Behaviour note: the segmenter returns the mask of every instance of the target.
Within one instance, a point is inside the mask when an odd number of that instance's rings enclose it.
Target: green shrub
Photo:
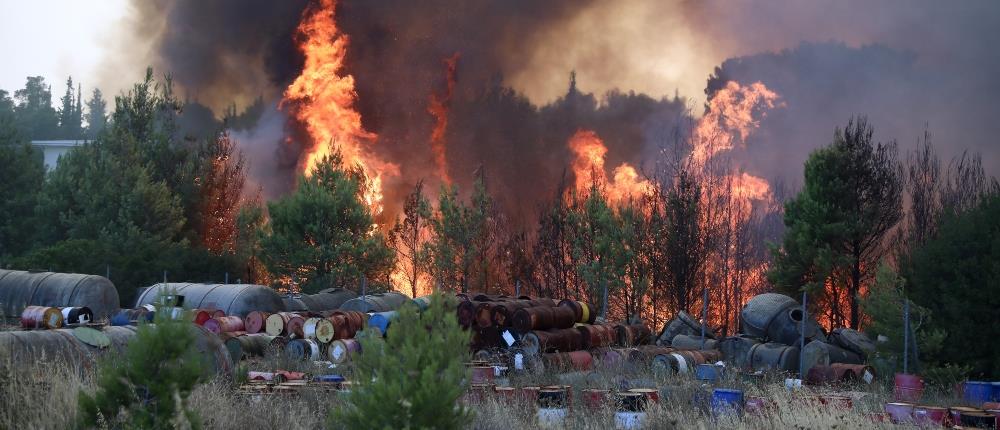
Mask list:
[[[170,318],[172,307],[161,297],[153,324],[140,324],[135,336],[129,343],[123,357],[108,357],[102,361],[98,377],[96,394],[90,395],[82,391],[79,396],[81,427],[139,428],[146,429],[171,429],[181,427],[200,428],[200,420],[187,405],[187,398],[205,374],[204,357],[194,348],[197,335],[193,326],[185,316],[175,320]]]
[[[334,411],[330,421],[331,427],[355,429],[393,429],[416,428],[453,429],[462,428],[471,418],[468,411],[457,402],[466,388],[469,374],[465,364],[468,360],[470,335],[461,329],[456,319],[454,299],[437,292],[432,296],[430,305],[426,311],[419,313],[415,305],[407,304],[400,309],[397,317],[390,326],[385,340],[369,331],[362,338],[362,354],[355,364],[352,390],[348,397],[348,404]]]

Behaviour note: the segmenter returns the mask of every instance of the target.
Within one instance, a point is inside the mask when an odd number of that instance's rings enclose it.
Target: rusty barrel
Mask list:
[[[94,314],[90,308],[84,306],[82,307],[62,307],[60,310],[63,316],[63,324],[74,324],[89,323],[94,321]]]
[[[213,317],[213,311],[204,309],[196,309],[192,311],[192,319],[195,324],[199,325],[203,325],[209,320]]]
[[[618,342],[618,333],[614,326],[610,325],[581,325],[576,328],[582,333],[583,347],[589,349],[615,346]]]
[[[260,333],[266,329],[266,320],[271,314],[264,311],[251,311],[247,316],[244,321],[246,331],[250,334]]]
[[[331,361],[338,364],[349,362],[353,359],[352,358],[361,352],[361,345],[359,341],[355,339],[339,339],[332,342],[328,349],[328,356]]]
[[[475,311],[476,313],[474,321],[478,327],[490,327],[494,325],[493,323],[491,310],[495,303],[493,302],[482,302],[477,305]]]
[[[479,301],[471,300],[464,300],[458,303],[456,311],[459,324],[464,327],[470,327],[476,319],[476,311],[477,307],[480,303]]]
[[[573,327],[575,320],[575,315],[573,310],[567,307],[559,307],[537,306],[517,310],[514,314],[512,327],[518,332],[523,333],[534,330],[559,329],[563,329]]]
[[[286,336],[290,334],[286,332],[286,326],[288,325],[288,321],[293,317],[298,315],[288,312],[277,312],[279,313],[270,314],[265,321],[265,332],[272,336]]]
[[[511,327],[514,312],[520,309],[532,307],[552,307],[555,303],[550,299],[520,299],[511,301],[493,303],[490,311],[493,325],[503,328]]]
[[[26,328],[37,328],[54,329],[63,326],[63,315],[59,308],[42,306],[27,306],[21,314],[21,327]]]
[[[569,299],[565,299],[559,302],[558,306],[570,308],[574,311],[575,318],[575,322],[583,324],[593,324],[597,318],[597,313],[593,311],[593,307],[586,303]]]
[[[334,339],[352,339],[359,331],[363,330],[368,319],[368,315],[364,313],[356,311],[336,311],[328,318],[333,325],[334,329]]]
[[[541,355],[542,362],[547,371],[571,370],[584,371],[593,369],[593,358],[589,351],[572,351],[570,352],[549,353]]]
[[[648,344],[651,338],[651,331],[643,324],[637,324],[627,325],[621,324],[615,326],[619,346],[626,347]]]
[[[228,332],[244,331],[244,324],[241,318],[234,316],[225,316],[221,317],[215,317],[208,320],[204,323],[204,327],[211,332],[216,334]]]
[[[531,331],[524,335],[520,340],[522,348],[529,354],[534,355],[547,352],[561,352],[574,351],[582,349],[582,335],[578,330],[572,329],[555,329],[553,330],[539,330]]]
[[[328,344],[333,340],[335,332],[332,322],[324,318],[313,317],[306,320],[303,327],[304,338],[313,339],[323,344]]]
[[[249,357],[259,357],[264,356],[274,337],[266,334],[257,333],[259,334],[248,334],[241,336],[233,337],[225,341],[226,348],[229,352],[232,359],[236,362]]]

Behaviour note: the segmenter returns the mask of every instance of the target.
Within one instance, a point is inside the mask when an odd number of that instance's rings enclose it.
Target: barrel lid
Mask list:
[[[104,348],[109,346],[111,342],[107,335],[93,328],[87,327],[78,327],[73,330],[74,336],[82,342],[88,345],[100,348]]]

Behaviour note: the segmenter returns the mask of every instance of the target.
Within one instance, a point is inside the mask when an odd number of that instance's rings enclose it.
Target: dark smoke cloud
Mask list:
[[[687,121],[692,99],[674,98],[672,88],[684,88],[691,97],[720,64],[706,91],[712,93],[726,78],[748,83],[760,80],[783,96],[785,107],[772,111],[739,156],[748,169],[764,176],[800,180],[802,161],[810,151],[829,142],[834,129],[854,114],[869,114],[880,140],[897,139],[905,148],[928,126],[941,153],[950,155],[966,149],[982,152],[990,170],[1000,169],[1000,151],[996,144],[1000,88],[1000,30],[1000,2],[907,0],[805,2],[790,0],[736,2],[673,0],[569,1],[377,1],[343,0],[338,7],[337,24],[350,38],[346,70],[355,77],[365,127],[379,134],[376,151],[387,160],[401,164],[402,177],[387,182],[386,203],[395,204],[414,182],[435,172],[429,141],[433,118],[426,110],[429,96],[445,88],[444,58],[461,53],[446,140],[449,169],[457,184],[467,190],[474,171],[482,165],[494,190],[514,216],[531,217],[539,202],[549,197],[570,160],[565,141],[580,127],[595,129],[609,145],[609,167],[625,162],[648,167],[656,147],[674,124]],[[171,72],[186,96],[216,108],[262,95],[271,106],[302,65],[292,37],[305,1],[136,1],[138,37],[153,41],[154,64]],[[256,159],[268,162],[267,146],[289,150],[280,137],[303,138],[273,107],[258,131],[239,135],[252,141]],[[292,170],[258,169],[281,177],[273,193],[287,188]],[[578,70],[579,88],[569,89],[569,70]],[[637,92],[605,91],[616,87]]]

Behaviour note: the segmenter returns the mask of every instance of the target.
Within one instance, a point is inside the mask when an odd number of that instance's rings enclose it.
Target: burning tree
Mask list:
[[[403,217],[398,219],[388,235],[390,245],[396,253],[397,259],[397,266],[394,274],[395,280],[404,282],[409,286],[412,298],[418,296],[418,285],[423,277],[427,260],[423,247],[428,238],[431,212],[430,205],[423,193],[423,182],[419,181],[415,186],[413,191],[407,196],[403,209]]]
[[[373,226],[373,218],[370,207],[363,203],[367,185],[364,174],[359,168],[346,166],[338,151],[319,162],[311,177],[301,176],[295,193],[267,205],[271,221],[261,240],[262,258],[270,273],[294,284],[302,283],[303,291],[310,292],[330,287],[358,285],[364,276],[370,279],[385,279],[393,263],[393,256],[383,237]]]
[[[786,204],[785,223],[788,229],[782,248],[774,250],[775,263],[769,275],[778,290],[793,294],[804,288],[812,293],[828,313],[828,323],[834,326],[847,324],[856,329],[860,323],[859,297],[886,249],[884,239],[902,218],[902,168],[897,160],[895,143],[873,144],[872,131],[865,117],[849,120],[846,129],[837,130],[832,144],[813,153],[805,164],[805,187],[797,196]]]

